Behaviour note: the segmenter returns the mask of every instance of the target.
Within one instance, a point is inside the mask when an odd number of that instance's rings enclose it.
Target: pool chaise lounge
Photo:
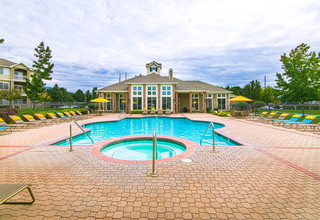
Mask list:
[[[257,120],[258,121],[265,117],[267,114],[268,116],[268,112],[263,112],[258,116],[249,116],[245,119],[247,120],[251,120],[253,121]]]
[[[277,119],[273,118],[274,116],[271,118],[266,118],[262,119],[262,123],[266,122],[267,125],[269,122],[273,122],[272,123],[276,120],[285,120],[285,118],[290,114],[286,113],[282,113]]]
[[[22,115],[23,118],[28,122],[34,123],[35,126],[40,126],[44,125],[44,122],[40,120],[36,120],[33,116],[26,114],[27,115]]]
[[[9,115],[10,119],[17,124],[19,124],[21,127],[26,128],[33,128],[37,126],[37,123],[35,122],[26,122],[22,120],[19,116],[15,115]]]
[[[299,122],[283,122],[283,127],[285,127],[285,125],[289,125],[289,128],[292,128],[294,124],[295,126],[296,124],[296,128],[298,125],[307,124],[307,125],[309,124],[317,118],[317,115],[310,115],[306,117],[303,121]]]
[[[272,125],[279,126],[283,123],[284,125],[284,122],[295,122],[301,118],[302,116],[302,114],[297,114],[293,115],[289,120],[273,120],[273,121]]]
[[[264,122],[268,123],[268,121],[273,120],[275,119],[273,117],[278,113],[276,112],[272,112],[266,117],[262,117],[260,120],[261,123],[265,123]]]
[[[0,204],[30,204],[34,203],[35,199],[30,187],[32,186],[29,184],[0,184]],[[8,201],[16,195],[23,191],[25,189],[27,189],[31,197],[32,201]]]

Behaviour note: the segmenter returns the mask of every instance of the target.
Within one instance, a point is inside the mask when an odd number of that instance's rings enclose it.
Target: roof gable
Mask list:
[[[1,58],[0,59],[0,66],[5,66],[10,67],[17,64],[18,63],[15,63],[11,61]]]

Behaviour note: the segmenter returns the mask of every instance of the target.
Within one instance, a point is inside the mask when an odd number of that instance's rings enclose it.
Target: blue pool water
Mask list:
[[[209,124],[208,122],[191,121],[191,120],[184,118],[155,117],[154,117],[144,117],[140,118],[126,118],[120,121],[116,121],[93,123],[82,126],[92,130],[88,133],[95,142],[115,137],[135,135],[152,135],[154,130],[156,130],[157,135],[172,136],[190,140],[199,143],[202,136]],[[219,134],[215,133],[215,145],[222,145],[237,146],[239,144]],[[90,140],[84,133],[73,138],[73,145],[88,145],[93,143]],[[212,145],[212,133],[210,128],[203,139],[203,145]],[[69,139],[55,143],[55,145],[69,145]],[[215,123],[215,130],[224,127],[224,124]]]
[[[152,160],[153,147],[153,143],[152,139],[139,139],[137,140],[130,140],[122,141],[110,144],[105,147],[101,150],[101,153],[107,156],[123,160]],[[172,157],[180,154],[186,150],[185,147],[180,144],[173,142],[161,140],[157,140],[157,144],[156,159],[160,159]]]

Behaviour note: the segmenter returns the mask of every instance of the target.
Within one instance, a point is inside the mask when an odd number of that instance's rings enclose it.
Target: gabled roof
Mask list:
[[[200,81],[183,81],[174,77],[173,80],[170,80],[168,76],[162,76],[158,74],[154,73],[153,73],[146,75],[136,76],[132,78],[112,85],[99,89],[98,92],[107,92],[128,91],[128,84],[138,84],[157,83],[161,83],[176,84],[176,92],[197,91],[203,91],[217,93],[232,93],[232,92],[222,88]]]
[[[161,70],[162,68],[162,64],[160,63],[155,62],[157,61],[153,61],[151,62],[146,64],[146,67],[151,67],[149,66],[155,65],[160,67]]]
[[[0,66],[3,66],[10,67],[15,65],[18,64],[11,61],[1,58],[0,59]]]
[[[232,93],[232,92],[217,86],[212,85],[201,81],[182,81],[178,83],[176,87],[176,92],[189,91],[204,91],[216,93],[222,92],[223,93]]]

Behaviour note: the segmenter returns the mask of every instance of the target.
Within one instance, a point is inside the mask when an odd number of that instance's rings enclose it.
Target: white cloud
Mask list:
[[[283,53],[287,53],[302,42],[309,44],[314,51],[320,51],[320,45],[318,37],[320,33],[320,2],[315,0],[300,1],[296,0],[235,1],[194,1],[190,0],[162,1],[135,1],[115,0],[109,1],[97,0],[93,1],[75,0],[64,1],[60,0],[53,1],[47,0],[28,1],[20,0],[2,0],[0,4],[2,11],[0,15],[0,36],[5,38],[5,43],[0,46],[1,57],[17,62],[23,62],[31,67],[35,47],[42,41],[51,48],[55,65],[53,77],[54,81],[47,83],[57,82],[59,86],[65,87],[72,91],[80,88],[84,90],[90,89],[94,86],[103,87],[118,81],[119,72],[128,72],[129,77],[145,72],[145,63],[155,60],[163,64],[163,74],[167,74],[169,68],[173,68],[175,76],[184,79],[203,80],[203,76],[207,76],[206,81],[222,86],[229,85],[245,84],[254,79],[263,80],[264,75],[273,80],[275,73],[281,71],[279,59]],[[270,84],[275,85],[272,80]]]

